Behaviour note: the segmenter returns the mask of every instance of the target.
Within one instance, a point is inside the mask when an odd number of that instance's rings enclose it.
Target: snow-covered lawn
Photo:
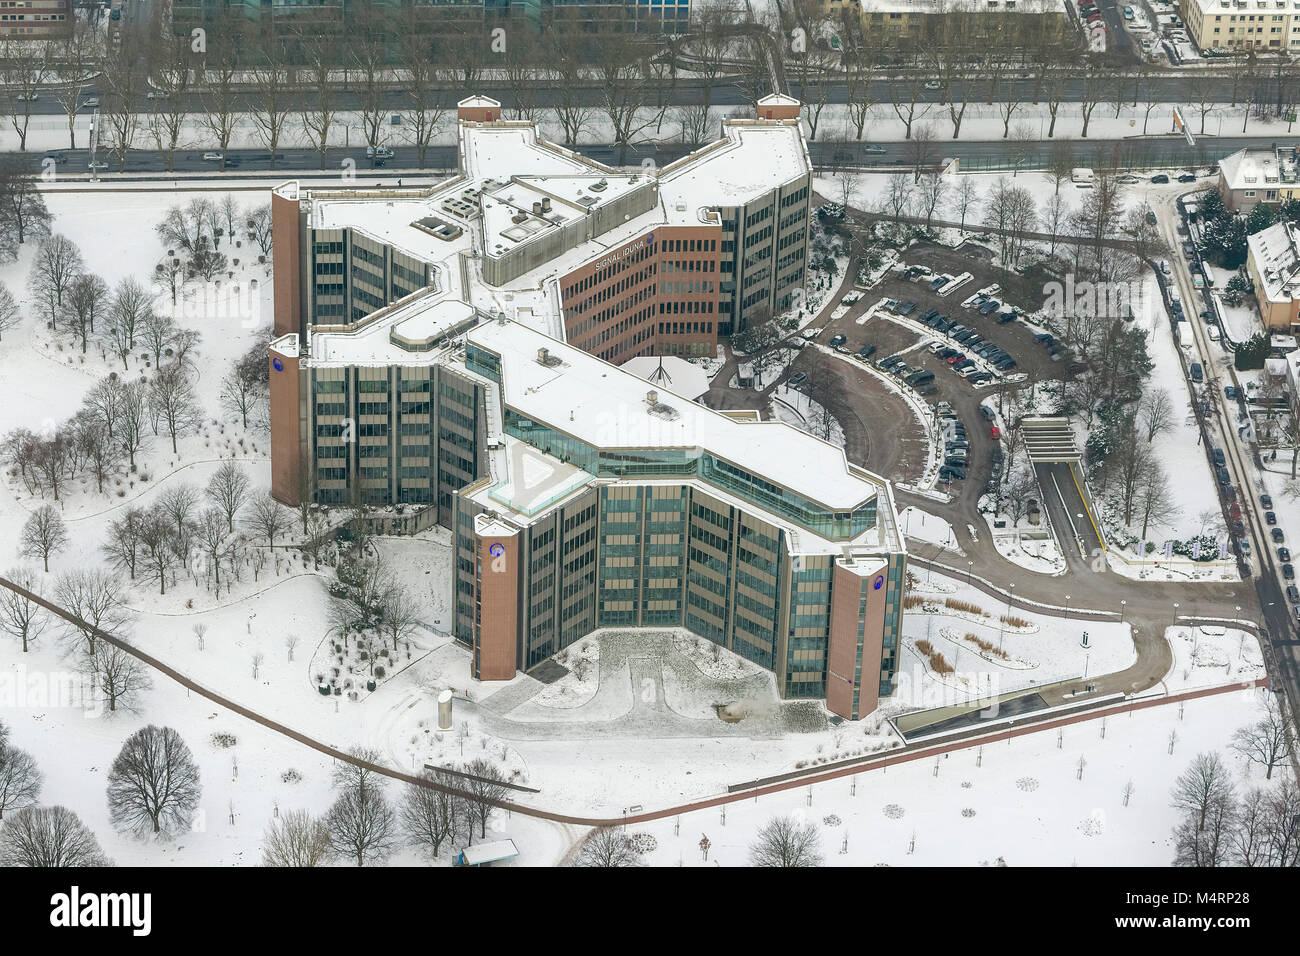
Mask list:
[[[1218,750],[1232,771],[1239,790],[1263,784],[1263,773],[1226,748],[1234,731],[1262,716],[1262,690],[1241,690],[1177,705],[1168,705],[1070,725],[1060,734],[1045,731],[981,747],[977,744],[936,759],[927,758],[816,784],[725,805],[703,810],[630,828],[653,836],[657,847],[644,858],[654,866],[745,866],[756,833],[770,818],[789,814],[818,825],[825,866],[969,866],[1006,864],[1012,866],[1169,866],[1174,855],[1170,833],[1179,821],[1168,796],[1175,780],[1200,752]],[[698,847],[702,835],[711,842],[707,862]],[[1134,787],[1126,807],[1123,790],[1130,781]],[[1172,755],[1168,751],[1171,731],[1177,735]]]
[[[944,519],[909,505],[899,512],[898,523],[907,537],[942,547],[958,554],[964,554],[957,542],[957,537],[950,523]]]

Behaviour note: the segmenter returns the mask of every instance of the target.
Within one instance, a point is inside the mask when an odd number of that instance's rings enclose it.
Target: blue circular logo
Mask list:
[[[883,586],[885,578],[883,574],[878,574],[873,581],[873,590],[878,590]]]
[[[646,245],[652,245],[655,237],[653,233],[648,234],[645,241]]]
[[[500,542],[489,545],[489,554],[494,557],[501,557],[504,553],[504,547]]]
[[[282,360],[278,357],[273,357],[272,364],[273,368],[277,371],[283,371],[284,366]]]

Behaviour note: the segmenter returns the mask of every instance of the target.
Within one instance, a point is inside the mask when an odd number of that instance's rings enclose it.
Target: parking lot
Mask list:
[[[958,275],[969,272],[972,277],[946,296],[931,289],[927,277],[915,281],[893,271],[839,318],[825,323],[815,340],[826,346],[844,335],[845,361],[834,363],[851,369],[860,364],[853,356],[868,344],[876,348],[867,362],[878,371],[877,362],[897,354],[910,368],[931,373],[933,392],[920,398],[932,406],[945,400],[967,428],[969,442],[966,483],[978,494],[988,481],[995,443],[990,436],[990,424],[980,411],[979,404],[1003,387],[1005,379],[996,377],[980,387],[953,371],[953,365],[926,347],[932,343],[961,350],[946,334],[917,323],[932,308],[972,330],[1013,357],[1017,366],[1005,371],[1022,382],[1071,377],[1069,355],[1053,360],[1049,348],[1034,340],[1038,331],[1019,320],[999,323],[1000,308],[985,314],[961,304],[985,287],[999,286],[994,299],[1029,313],[1041,307],[1046,295],[1042,278],[1029,278],[1002,270],[992,260],[990,250],[973,242],[956,249],[928,243],[910,247],[903,261],[909,266],[923,266],[936,274]],[[857,461],[852,419],[865,418],[871,425],[862,429],[871,444],[869,467],[897,480],[915,480],[915,475],[895,473],[889,469],[902,461],[910,465],[919,457],[905,447],[892,454],[881,448],[894,424],[872,405],[883,386],[866,370],[849,375],[852,414],[840,404],[824,401],[845,426],[850,457]],[[916,305],[905,318],[881,310],[863,323],[862,316],[884,297]],[[794,363],[792,371],[812,366],[811,352]],[[963,483],[954,481],[951,490],[959,490]],[[979,359],[980,370],[990,368]]]

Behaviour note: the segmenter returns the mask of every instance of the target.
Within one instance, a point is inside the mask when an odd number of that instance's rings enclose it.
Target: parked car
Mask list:
[[[1279,547],[1277,552],[1279,560],[1283,562],[1291,562],[1291,556],[1288,548],[1284,547]]]
[[[939,470],[939,478],[944,481],[961,480],[966,478],[966,472],[963,468],[944,465]]]
[[[224,153],[219,151],[207,151],[202,154],[202,159],[205,161],[210,161],[219,162],[224,158]]]
[[[858,354],[864,359],[869,359],[877,351],[877,347],[873,344],[867,344],[862,346]]]
[[[980,408],[981,413],[987,420],[991,422],[995,419],[996,415],[995,411],[987,405],[981,405]]]
[[[1289,601],[1293,603],[1300,603],[1300,590],[1294,585],[1290,585],[1286,587],[1286,595]]]
[[[1284,579],[1289,581],[1295,579],[1295,572],[1293,566],[1288,563],[1282,565],[1281,568],[1282,575]]]
[[[1223,449],[1216,447],[1212,449],[1212,460],[1216,466],[1224,466],[1226,461]]]
[[[864,146],[864,153],[871,154],[885,154],[887,151],[886,147],[876,144],[871,144]]]
[[[990,437],[995,440],[1000,440],[1000,431],[999,427],[995,424],[990,427]]]
[[[846,337],[844,334],[836,333],[829,341],[829,345],[833,348],[842,345],[846,342]]]
[[[1260,494],[1260,502],[1263,507],[1267,509],[1271,509],[1274,506],[1270,494]]]
[[[1157,174],[1152,176],[1150,180],[1152,184],[1168,184],[1170,181],[1169,176],[1165,174]]]
[[[1284,533],[1282,529],[1278,527],[1274,527],[1270,529],[1270,534],[1271,538],[1274,543],[1281,543],[1284,539]]]
[[[366,158],[380,158],[384,159],[393,158],[394,152],[390,147],[384,146],[372,147],[374,146],[366,146]]]
[[[1267,525],[1272,526],[1277,524],[1277,520],[1275,512],[1271,511],[1267,511],[1265,514],[1265,521]]]
[[[1203,382],[1204,378],[1203,369],[1200,363],[1194,363],[1190,364],[1189,371],[1191,381],[1198,384]]]
[[[1188,183],[1195,182],[1197,178],[1195,174],[1189,173],[1184,173],[1177,177],[1178,182],[1183,183]]]
[[[807,374],[802,371],[797,371],[792,374],[788,380],[788,385],[796,387],[804,383],[807,379]]]

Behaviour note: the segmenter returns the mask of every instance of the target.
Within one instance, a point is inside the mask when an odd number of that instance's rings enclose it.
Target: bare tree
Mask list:
[[[179,363],[174,363],[156,370],[149,389],[149,403],[151,414],[165,423],[171,440],[174,454],[178,453],[177,439],[181,435],[197,429],[203,420],[188,367]]]
[[[284,49],[274,37],[269,37],[259,46],[259,65],[251,71],[255,93],[252,102],[251,118],[255,129],[270,154],[270,169],[276,169],[277,153],[297,91],[289,80],[289,72],[285,65]]]
[[[820,847],[820,830],[812,821],[802,822],[790,815],[771,818],[759,831],[749,850],[749,857],[751,866],[772,867],[813,867],[822,865],[823,857]]]
[[[76,619],[67,626],[70,635],[84,639],[86,654],[94,655],[101,632],[122,631],[132,618],[125,602],[125,594],[119,578],[98,568],[72,570],[61,575],[56,584],[55,592],[58,603]]]
[[[399,641],[414,632],[419,624],[419,608],[417,603],[401,586],[394,583],[388,586],[380,599],[380,606],[382,618],[382,628],[391,639],[394,652],[398,649]]]
[[[1271,780],[1273,770],[1287,760],[1289,727],[1273,694],[1269,693],[1265,700],[1266,709],[1264,717],[1254,724],[1240,728],[1233,735],[1231,747],[1250,762],[1259,764],[1266,769],[1266,779]]]
[[[82,268],[82,257],[76,244],[61,234],[53,234],[41,241],[29,278],[29,290],[33,300],[47,315],[52,326],[57,328],[57,321],[62,308],[65,294],[72,281]]]
[[[149,441],[145,431],[148,403],[147,399],[148,385],[145,380],[135,380],[124,386],[118,408],[117,426],[115,433],[128,457],[131,471],[136,470],[136,455]]]
[[[4,333],[18,327],[21,321],[21,312],[13,295],[4,284],[0,282],[0,340]]]
[[[1177,778],[1172,795],[1172,806],[1193,820],[1196,832],[1203,831],[1214,805],[1233,798],[1234,790],[1229,771],[1215,752],[1204,752],[1197,755],[1190,766]]]
[[[324,820],[314,817],[306,810],[287,811],[268,825],[263,838],[262,865],[269,867],[316,867],[328,862],[333,852],[330,842],[329,828]]]
[[[34,759],[29,753],[6,743],[0,746],[0,821],[6,812],[20,810],[34,804],[39,797],[43,776]]]
[[[266,491],[253,498],[250,515],[244,520],[258,535],[266,541],[269,548],[274,551],[275,540],[288,532],[291,525],[290,513]]]
[[[140,703],[140,695],[152,685],[147,668],[141,661],[118,646],[101,642],[94,655],[83,660],[83,669],[102,695],[110,713],[116,713],[119,709],[131,712],[136,711]]]
[[[384,777],[368,767],[343,762],[337,766],[334,774],[335,784],[341,792],[329,812],[327,820],[331,844],[335,851],[354,859],[358,867],[364,866],[367,859],[379,863],[392,851],[397,835],[397,817],[384,792]],[[352,755],[368,763],[377,763],[380,758],[378,751],[354,748]]]
[[[484,758],[476,758],[463,769],[470,775],[464,786],[468,792],[473,816],[478,820],[481,838],[485,837],[487,822],[494,808],[492,802],[502,802],[508,795],[508,788],[504,787],[505,777],[496,764]]]
[[[38,640],[48,624],[48,614],[41,605],[25,595],[9,588],[0,588],[0,629],[19,640],[23,654]],[[5,575],[8,581],[27,591],[35,593],[38,585],[35,573],[28,567],[20,566],[8,570]]]
[[[219,467],[207,484],[205,492],[207,497],[220,511],[226,519],[228,531],[233,532],[234,520],[246,501],[249,485],[248,476],[239,465],[232,461],[226,461]]]
[[[41,868],[70,867],[109,867],[113,863],[104,853],[96,837],[71,810],[61,806],[48,807],[29,807],[14,814],[0,830],[0,867],[30,867]]]
[[[69,536],[64,523],[57,509],[47,503],[31,515],[23,526],[20,539],[20,552],[24,557],[39,558],[43,561],[44,570],[48,573],[50,557],[55,553],[64,549],[69,541]]]
[[[230,529],[222,513],[217,508],[211,508],[202,512],[194,526],[194,539],[199,550],[206,556],[213,571],[215,585],[219,594],[220,588],[220,569],[223,563],[232,560],[232,546],[229,540]]]
[[[0,261],[16,256],[17,250],[29,239],[39,239],[49,235],[52,218],[36,177],[23,159],[13,154],[0,156]]]
[[[442,769],[430,770],[426,768],[420,776],[444,790],[408,783],[400,809],[400,818],[403,831],[412,842],[427,849],[434,858],[439,855],[442,845],[455,839],[462,815],[460,806],[464,798],[451,791],[460,789],[464,781]]]
[[[129,830],[142,835],[147,832],[172,834],[189,826],[201,794],[199,770],[188,747],[173,728],[148,725],[127,738],[109,771],[107,794],[111,821],[118,830]]]
[[[186,483],[170,484],[158,500],[158,505],[169,518],[173,525],[175,536],[179,538],[184,537],[185,526],[190,522],[198,507],[201,497],[200,493],[193,485]]]
[[[27,135],[34,102],[42,86],[48,78],[50,71],[50,54],[48,44],[26,37],[7,35],[0,42],[0,107],[8,117],[11,125],[18,138],[19,150],[25,152]]]
[[[574,861],[574,865],[588,867],[636,867],[641,865],[640,853],[632,839],[621,827],[602,827],[594,830],[588,835]]]
[[[153,355],[155,367],[161,368],[163,354],[175,341],[178,329],[173,318],[165,314],[151,310],[144,315],[140,331],[140,336],[146,346]],[[205,240],[201,239],[198,244],[203,247]]]
[[[134,580],[140,560],[141,536],[141,529],[144,519],[144,511],[134,506],[127,506],[120,516],[110,521],[104,543],[100,549],[115,568],[126,571],[130,579]]]

